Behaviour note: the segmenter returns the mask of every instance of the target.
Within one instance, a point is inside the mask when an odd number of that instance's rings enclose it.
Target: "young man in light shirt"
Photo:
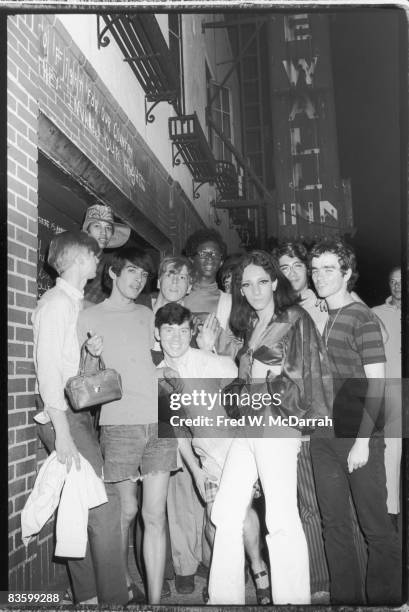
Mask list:
[[[157,311],[155,317],[155,334],[161,345],[165,359],[157,366],[161,368],[168,367],[183,380],[184,392],[191,386],[217,392],[237,376],[237,368],[232,359],[226,356],[216,355],[208,351],[191,348],[190,344],[193,332],[193,318],[191,312],[179,304],[169,303]],[[180,451],[195,481],[197,487],[206,505],[206,538],[211,549],[213,544],[215,528],[210,519],[211,511],[218,487],[226,457],[235,433],[234,428],[190,427],[191,437],[178,437]],[[244,526],[244,539],[246,551],[249,557],[260,603],[271,603],[269,592],[269,582],[265,564],[261,556],[259,520],[254,509],[249,508]],[[211,415],[216,420],[216,414],[225,415],[224,407],[216,403]],[[187,416],[196,416],[193,408]],[[200,466],[196,457],[200,456]]]
[[[67,469],[80,469],[80,454],[89,461],[98,476],[102,478],[102,456],[89,411],[74,412],[66,402],[64,390],[68,378],[77,375],[80,361],[80,347],[77,334],[77,320],[82,304],[84,287],[87,281],[95,276],[99,250],[98,243],[84,232],[63,232],[51,240],[47,262],[60,274],[55,286],[42,296],[32,316],[34,336],[34,348],[33,355],[37,378],[38,404],[45,409],[35,417],[39,423],[40,437],[50,452],[55,449],[58,460],[66,465]],[[120,534],[118,512],[115,500],[109,497],[109,502],[90,510],[88,517],[88,542],[85,559],[68,559],[73,586],[75,603],[127,604],[128,598],[118,540]],[[92,331],[88,328],[87,350],[94,355],[101,354],[101,337],[92,335]]]
[[[397,535],[387,514],[382,412],[385,370],[385,358],[382,336],[378,320],[366,305],[354,301],[350,292],[357,276],[355,255],[352,249],[341,241],[324,241],[315,245],[310,252],[312,277],[318,295],[326,300],[328,311],[328,320],[323,333],[334,381],[334,438],[311,437],[311,450],[318,500],[323,520],[324,538],[330,575],[331,604],[363,605],[358,565],[349,510],[349,494],[353,499],[359,522],[368,545],[368,563],[366,575],[366,597],[369,605],[400,604],[401,592],[401,551]]]
[[[206,561],[206,542],[203,541],[205,548],[202,552],[203,507],[199,499],[189,470],[181,469],[171,475],[169,483],[167,503],[167,511],[173,563],[175,574],[175,588],[178,593],[185,594],[193,593],[195,586],[195,573],[203,574],[205,569],[202,560]],[[159,292],[156,298],[151,301],[154,314],[163,306],[169,303],[183,304],[192,286],[192,262],[184,256],[165,256],[160,263],[158,271],[158,286]],[[219,327],[215,314],[210,314],[202,325],[200,336],[205,338],[206,346],[213,343]],[[156,340],[153,355],[156,364],[163,360],[163,355],[160,343]],[[181,507],[186,511],[180,512]]]

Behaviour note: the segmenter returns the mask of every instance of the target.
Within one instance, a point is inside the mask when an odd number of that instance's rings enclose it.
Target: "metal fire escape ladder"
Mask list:
[[[242,130],[243,150],[253,170],[252,176],[253,182],[260,194],[266,197],[266,192],[269,193],[265,186],[267,182],[264,143],[264,135],[265,131],[263,111],[261,83],[262,79],[260,60],[260,40],[261,30],[253,24],[243,24],[239,18],[237,27],[238,48],[246,50],[238,66],[239,72],[239,80],[241,91]],[[266,208],[259,208],[254,213],[255,217],[254,222],[257,229],[259,238],[263,243],[266,238],[265,233],[267,225],[266,218]],[[258,182],[254,181],[254,175],[258,177]],[[256,195],[249,193],[249,197]],[[249,44],[254,38],[254,43]]]
[[[256,200],[252,201],[251,208],[260,207],[264,206],[268,203],[273,203],[272,196],[263,183],[259,178],[252,167],[233,144],[219,128],[210,116],[207,117],[207,122],[220,138],[235,157],[239,163],[243,168],[250,179],[265,198],[265,200]],[[240,204],[231,204],[227,201],[220,202],[217,206],[217,208],[245,208],[245,203],[248,201],[243,199]]]
[[[219,86],[222,87],[230,77],[234,70],[238,70],[243,129],[242,133],[243,149],[245,156],[241,154],[214,121],[211,114],[211,106],[215,96],[210,101],[206,115],[207,123],[223,142],[236,159],[238,164],[243,168],[246,181],[244,189],[245,197],[234,196],[233,192],[219,188],[219,183],[224,182],[216,180],[216,185],[221,198],[213,204],[216,209],[227,209],[234,224],[240,226],[254,224],[254,229],[263,243],[265,239],[266,217],[266,207],[274,205],[272,195],[266,187],[266,176],[264,142],[263,138],[264,134],[261,82],[260,59],[260,38],[262,26],[267,22],[267,17],[257,17],[248,19],[226,20],[214,22],[203,22],[202,31],[208,28],[224,28],[234,29],[237,35],[238,49],[231,66]],[[256,67],[255,73],[245,69],[251,61]]]
[[[156,105],[164,100],[173,106],[176,112],[179,112],[180,100],[180,88],[179,77],[173,63],[170,51],[155,16],[148,13],[131,14],[122,13],[97,15],[97,34],[98,48],[105,47],[110,43],[110,39],[107,35],[108,32],[113,36],[124,56],[124,61],[128,62],[145,93],[145,123],[152,123],[155,118],[152,111]],[[106,27],[100,26],[102,19]],[[152,104],[149,108],[148,103]]]
[[[205,183],[213,184],[216,180],[217,174],[216,161],[205,136],[196,113],[173,117],[168,118],[169,134],[172,146],[172,165],[176,166],[180,164],[182,159],[192,175],[193,187],[193,199],[199,198],[198,190]]]

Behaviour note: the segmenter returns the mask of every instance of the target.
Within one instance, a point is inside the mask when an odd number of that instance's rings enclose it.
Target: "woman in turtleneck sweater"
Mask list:
[[[222,328],[227,330],[231,307],[231,296],[225,293],[219,289],[216,280],[217,273],[226,255],[226,245],[218,231],[211,229],[202,229],[193,233],[188,239],[185,249],[185,254],[193,261],[194,275],[194,282],[192,291],[184,300],[184,306],[203,320],[208,313],[215,313]]]

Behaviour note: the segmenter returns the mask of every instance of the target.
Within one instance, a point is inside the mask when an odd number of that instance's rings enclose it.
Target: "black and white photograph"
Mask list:
[[[8,577],[4,569],[0,607],[118,610],[158,606],[245,606],[394,608],[407,602],[407,430],[405,378],[409,370],[407,337],[408,9],[399,4],[369,5],[293,3],[139,2],[0,2],[2,145],[1,155],[3,272],[8,286],[2,309],[8,338],[3,397],[9,408],[3,422],[4,480],[7,474]]]

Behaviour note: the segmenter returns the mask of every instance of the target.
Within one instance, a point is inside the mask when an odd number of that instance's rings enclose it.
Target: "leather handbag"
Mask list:
[[[121,399],[122,395],[122,383],[120,374],[114,369],[110,368],[106,368],[102,356],[99,357],[97,370],[93,372],[86,372],[86,366],[88,355],[84,342],[81,349],[81,356],[79,370],[79,375],[69,378],[66,384],[65,391],[73,410],[80,410],[94,406],[104,404]]]
[[[240,404],[240,397],[246,386],[246,381],[238,377],[223,388],[222,396],[223,398],[223,406],[225,410],[228,417],[232,419],[237,419],[244,415],[243,408]]]

